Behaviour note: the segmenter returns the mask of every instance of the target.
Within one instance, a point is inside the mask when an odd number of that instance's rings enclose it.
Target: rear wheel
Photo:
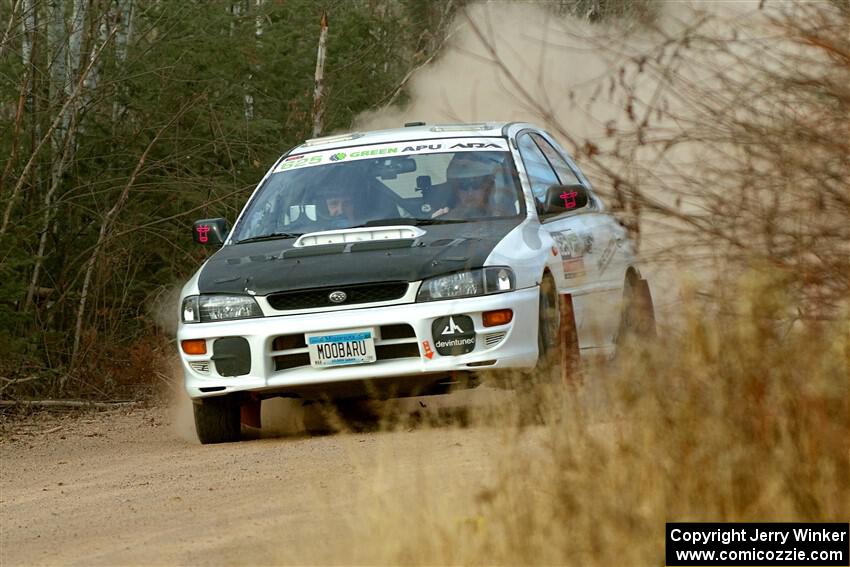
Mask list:
[[[211,444],[237,441],[241,438],[240,415],[240,402],[232,396],[207,397],[193,404],[196,431],[201,444]]]
[[[621,319],[616,344],[618,350],[630,342],[643,342],[656,338],[656,325],[652,298],[647,280],[641,279],[631,274],[626,280],[624,288],[623,305],[621,313]]]

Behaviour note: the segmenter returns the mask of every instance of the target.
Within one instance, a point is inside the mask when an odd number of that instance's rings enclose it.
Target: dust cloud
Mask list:
[[[458,16],[443,51],[437,60],[414,73],[407,86],[411,101],[406,106],[386,108],[361,114],[355,121],[355,129],[366,130],[397,127],[406,121],[422,120],[428,123],[454,121],[471,122],[492,120],[501,121],[531,121],[550,128],[556,120],[568,126],[578,137],[589,138],[595,135],[599,126],[619,114],[616,102],[605,104],[592,114],[582,111],[580,100],[589,98],[598,84],[611,74],[621,56],[601,52],[582,39],[599,33],[590,25],[566,16],[557,17],[539,5],[523,3],[486,3],[469,6],[466,13]],[[533,99],[551,107],[553,115],[548,119],[532,106],[527,94]],[[475,25],[490,45],[486,47],[469,24]],[[496,62],[496,58],[505,65],[502,69]],[[508,73],[516,77],[516,83],[508,77]]]
[[[169,378],[165,394],[168,401],[170,419],[175,434],[183,440],[198,443],[195,429],[192,402],[183,386],[183,376],[180,359],[177,353],[176,336],[179,313],[179,303],[182,284],[176,283],[172,285],[162,287],[153,293],[149,301],[148,315],[159,331],[171,338],[174,343],[173,355],[169,356],[163,371]],[[305,408],[300,401],[276,398],[264,401],[262,408],[263,436],[289,436],[305,434],[309,430],[320,429],[321,417],[314,408]]]
[[[176,337],[180,305],[180,293],[182,289],[182,284],[174,284],[160,287],[148,300],[148,315],[160,331],[170,337]]]
[[[356,118],[353,130],[395,128],[408,121],[443,122],[525,121],[545,127],[574,157],[609,206],[617,207],[615,177],[621,177],[640,189],[642,198],[685,213],[699,213],[705,196],[689,194],[676,181],[706,158],[709,149],[702,144],[678,144],[673,148],[636,141],[649,132],[672,140],[688,134],[692,100],[681,100],[669,92],[674,77],[657,73],[669,65],[676,78],[711,92],[713,75],[721,64],[728,73],[729,61],[720,61],[715,53],[689,54],[690,60],[677,62],[671,52],[679,40],[701,24],[701,32],[723,41],[745,34],[756,36],[767,18],[756,2],[722,3],[662,3],[656,22],[650,25],[630,19],[593,23],[554,13],[543,4],[512,2],[486,2],[472,5],[458,15],[440,57],[415,72],[406,86],[411,99],[406,104],[365,112]],[[644,207],[640,236],[643,273],[649,278],[661,318],[677,309],[684,289],[708,286],[720,257],[713,250],[695,244],[686,226],[670,222],[670,217],[655,216]],[[622,219],[635,211],[614,210]],[[683,270],[683,249],[691,254]],[[664,114],[654,112],[663,106]]]

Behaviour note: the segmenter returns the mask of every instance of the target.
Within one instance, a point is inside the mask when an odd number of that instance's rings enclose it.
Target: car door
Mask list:
[[[572,294],[574,303],[581,349],[609,348],[613,343],[619,321],[612,313],[618,312],[622,289],[622,282],[615,286],[609,274],[612,252],[608,247],[615,246],[619,238],[614,227],[620,228],[602,209],[601,203],[593,194],[585,178],[541,132],[526,130],[517,136],[517,146],[528,176],[535,202],[542,205],[547,189],[552,185],[582,184],[589,190],[591,197],[586,207],[547,218],[541,218],[541,224],[555,242],[560,258],[563,278],[560,292]],[[542,209],[538,207],[539,216]]]

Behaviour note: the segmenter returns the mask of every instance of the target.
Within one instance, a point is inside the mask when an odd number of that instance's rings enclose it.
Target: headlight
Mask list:
[[[417,296],[417,301],[427,301],[465,297],[497,293],[514,289],[515,284],[514,273],[507,267],[489,267],[485,268],[467,271],[431,278],[423,281]]]
[[[263,317],[262,312],[254,298],[246,296],[210,295],[203,295],[199,296],[189,296],[182,301],[182,319],[185,323],[208,322],[237,319]]]

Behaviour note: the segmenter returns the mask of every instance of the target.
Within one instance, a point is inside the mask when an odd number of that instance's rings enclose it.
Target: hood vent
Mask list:
[[[382,226],[378,227],[366,227],[308,233],[301,236],[293,243],[293,247],[297,248],[320,245],[386,240],[410,240],[418,238],[426,234],[424,230],[414,226]]]

